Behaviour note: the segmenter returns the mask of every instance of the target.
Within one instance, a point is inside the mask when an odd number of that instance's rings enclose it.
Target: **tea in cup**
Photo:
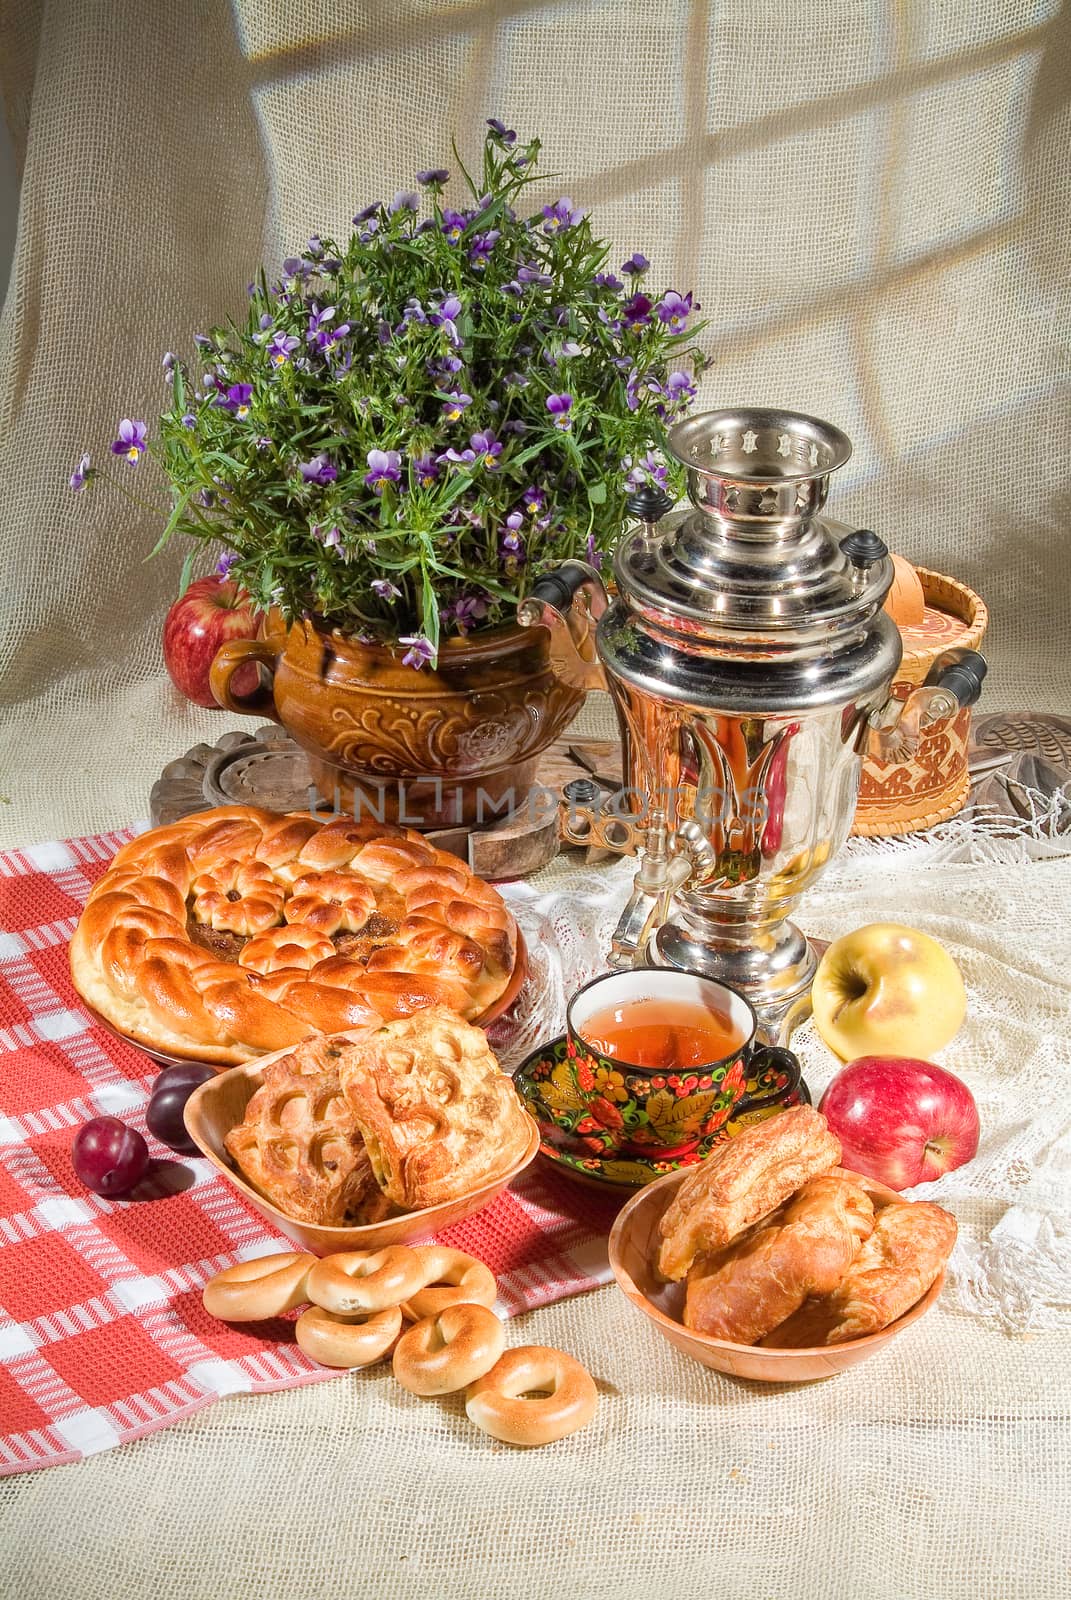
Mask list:
[[[669,969],[640,969],[600,976],[583,986],[568,1002],[566,1039],[523,1068],[517,1084],[540,1127],[545,1151],[575,1169],[607,1181],[637,1185],[708,1155],[728,1120],[804,1097],[798,1061],[791,1052],[756,1042],[757,1018],[748,1001],[734,990],[702,975]]]

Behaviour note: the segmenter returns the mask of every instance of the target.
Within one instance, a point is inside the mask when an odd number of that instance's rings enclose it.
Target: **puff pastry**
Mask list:
[[[511,1081],[500,1069],[483,1033],[443,1007],[433,1007],[366,1033],[359,1041],[342,1048],[338,1076],[369,1154],[379,1186],[396,1205],[419,1210],[470,1192],[519,1161],[530,1140],[530,1123]]]
[[[91,893],[71,943],[70,962],[75,989],[110,1023],[139,1044],[192,1059],[230,1065],[298,1043],[312,1032],[344,1031],[441,1003],[469,1018],[482,1016],[506,989],[517,959],[516,924],[496,891],[413,830],[342,818],[325,823],[307,815],[284,815],[237,805],[205,811],[142,835],[122,848]]]
[[[874,1205],[861,1185],[841,1175],[811,1179],[781,1210],[718,1253],[697,1258],[689,1270],[683,1318],[685,1325],[707,1335],[741,1344],[754,1344],[798,1309],[809,1295],[823,1294],[837,1287],[874,1225]]]
[[[839,1285],[830,1294],[808,1300],[800,1309],[761,1341],[767,1346],[798,1348],[837,1344],[880,1331],[899,1318],[925,1294],[940,1273],[951,1252],[958,1231],[954,1217],[931,1202],[893,1202],[879,1209],[873,1231]]]
[[[224,1146],[247,1181],[281,1211],[298,1220],[323,1225],[363,1224],[381,1220],[394,1210],[377,1183],[353,1113],[342,1090],[337,1067],[340,1051],[337,1042],[312,1039],[266,1069],[264,1082],[249,1100],[244,1120],[226,1133]]]
[[[840,1163],[841,1147],[819,1112],[808,1106],[797,1106],[750,1128],[718,1147],[682,1184],[660,1222],[659,1269],[667,1279],[682,1279],[698,1255],[720,1250],[751,1225],[773,1212],[804,1184]]]

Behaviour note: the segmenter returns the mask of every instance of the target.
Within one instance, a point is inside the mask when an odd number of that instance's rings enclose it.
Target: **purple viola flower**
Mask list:
[[[238,553],[234,551],[226,551],[219,559],[214,570],[216,575],[225,579],[229,576],[232,569],[239,559]]]
[[[629,328],[636,328],[646,325],[650,322],[650,315],[652,308],[652,302],[648,297],[637,292],[622,307],[624,324]]]
[[[195,415],[191,413],[185,413],[181,419],[182,426],[188,430],[192,430],[196,427],[197,419]]]
[[[534,517],[543,512],[546,506],[546,493],[537,487],[530,486],[522,493],[522,502],[527,513]]]
[[[649,269],[650,262],[643,254],[637,251],[632,254],[622,265],[620,270],[630,276],[640,276]]]
[[[418,487],[424,488],[433,486],[438,480],[440,476],[440,470],[437,460],[430,452],[413,459],[411,465]]]
[[[449,171],[445,169],[428,169],[416,173],[416,180],[421,186],[431,188],[441,188],[449,179]]]
[[[589,533],[587,537],[587,559],[589,564],[599,570],[602,565],[602,556],[596,546],[595,537],[593,533]]]
[[[264,452],[272,447],[272,441],[270,437],[264,436],[257,436],[254,440],[254,445],[258,452]]]
[[[326,549],[336,552],[342,551],[343,545],[341,530],[338,526],[333,526],[322,535],[322,543]]]
[[[527,425],[522,419],[513,419],[502,424],[502,431],[504,434],[509,433],[517,435],[522,435],[527,432]]]
[[[418,194],[413,191],[399,191],[393,197],[388,208],[388,215],[395,215],[401,212],[417,212],[420,203]]]
[[[521,283],[527,285],[536,285],[544,287],[550,286],[553,281],[552,277],[540,269],[538,264],[528,263],[519,267],[517,271],[517,280]]]
[[[552,206],[547,205],[543,206],[543,232],[552,235],[580,223],[587,213],[582,210],[575,208],[571,198],[564,196]]]
[[[398,331],[402,330],[410,323],[426,324],[429,320],[419,299],[415,297],[410,297],[403,307],[402,319]]]
[[[461,239],[468,222],[467,216],[452,209],[445,209],[443,212],[441,228],[443,235],[452,243],[456,243]]]
[[[147,424],[139,420],[125,418],[120,421],[117,437],[111,446],[112,453],[125,458],[130,465],[137,465],[146,449]]]
[[[500,119],[492,117],[487,120],[487,124],[496,140],[507,146],[512,146],[516,141],[517,136],[515,131],[507,128]]]
[[[473,269],[479,271],[484,269],[494,247],[501,235],[499,230],[492,229],[474,236],[471,242],[468,252],[468,259]]]
[[[571,418],[569,414],[573,404],[573,398],[569,393],[550,394],[545,401],[546,408],[551,415],[556,427],[563,430],[568,430],[571,426]]]
[[[435,378],[445,378],[460,371],[462,367],[462,362],[457,356],[447,354],[442,356],[429,359],[426,363],[426,369],[429,375]]]
[[[236,384],[230,386],[225,392],[217,395],[216,404],[221,408],[227,410],[237,418],[242,419],[249,415],[252,386],[248,384]]]
[[[476,459],[475,451],[471,448],[459,451],[452,447],[444,452],[437,460],[446,461],[456,465],[471,465]]]
[[[214,347],[212,341],[209,337],[202,334],[195,334],[193,337],[193,342],[195,346],[201,349],[210,349]]]
[[[367,453],[366,458],[369,470],[364,479],[365,484],[378,495],[382,493],[385,486],[398,484],[401,474],[401,457],[398,451],[382,451],[374,449]]]
[[[500,286],[500,291],[504,294],[514,297],[523,297],[526,292],[525,287],[515,279],[513,279]]]
[[[622,465],[627,471],[626,486],[629,490],[634,491],[653,483],[664,489],[667,485],[668,473],[666,465],[662,458],[654,451],[649,451],[635,466],[631,457],[625,457]]]
[[[276,368],[281,367],[287,363],[295,350],[299,348],[301,341],[296,337],[278,330],[266,347],[266,353],[272,366]]]
[[[442,415],[446,421],[455,421],[459,419],[465,410],[472,402],[472,397],[462,391],[456,389],[449,391],[449,397],[444,403],[442,409]]]
[[[462,635],[466,634],[480,621],[486,616],[489,608],[487,598],[479,595],[460,598],[441,609],[441,620],[447,623],[452,623]]]
[[[678,405],[683,405],[695,397],[696,389],[688,374],[682,371],[675,371],[669,375],[664,388],[665,395],[672,402]]]
[[[676,333],[683,330],[693,309],[693,297],[690,291],[685,297],[674,291],[668,291],[658,303],[655,309],[660,321]]]
[[[523,513],[515,510],[505,519],[504,528],[499,541],[499,554],[506,560],[518,563],[523,560],[525,553],[525,542],[520,531],[523,525]]]
[[[71,491],[80,492],[84,489],[91,470],[91,459],[89,454],[85,452],[80,459],[69,480]]]
[[[374,594],[383,601],[389,601],[400,596],[401,590],[387,578],[374,579],[370,586]]]
[[[351,219],[355,228],[369,221],[376,216],[382,208],[382,201],[376,201],[367,206]]]
[[[419,670],[436,658],[436,649],[426,637],[418,634],[400,637],[398,643],[407,647],[402,659],[402,664]]]
[[[458,295],[450,294],[429,314],[428,321],[433,326],[443,328],[454,348],[460,347],[463,342],[456,326],[456,320],[461,314],[464,306]]]
[[[170,351],[166,351],[162,359],[162,365],[165,375],[170,378],[178,362],[176,355]]]
[[[623,287],[622,279],[617,278],[613,273],[596,273],[593,280],[596,287],[606,288],[618,293]]]
[[[503,447],[493,431],[488,429],[473,434],[470,438],[470,444],[476,455],[483,457],[483,465],[492,470],[497,467],[497,458],[501,455]]]
[[[307,462],[299,464],[300,473],[305,482],[324,486],[328,485],[337,479],[337,470],[330,460],[326,453],[319,453]]]
[[[528,386],[530,380],[522,373],[515,371],[505,374],[504,382],[506,386],[513,389],[522,390]]]
[[[358,236],[361,242],[369,243],[379,231],[380,227],[380,222],[378,217],[372,217],[360,231]]]
[[[320,333],[336,317],[336,307],[330,305],[322,308],[314,305],[307,325],[306,342],[311,343],[316,343]]]

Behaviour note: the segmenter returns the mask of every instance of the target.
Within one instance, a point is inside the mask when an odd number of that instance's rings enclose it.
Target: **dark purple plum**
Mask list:
[[[191,1063],[165,1069],[156,1077],[146,1112],[146,1121],[150,1132],[161,1142],[179,1154],[198,1154],[197,1147],[189,1137],[183,1121],[183,1111],[189,1097],[199,1085],[212,1079],[216,1074],[211,1066]]]
[[[115,1117],[101,1116],[88,1121],[77,1131],[72,1146],[72,1163],[78,1179],[95,1193],[110,1198],[128,1193],[143,1178],[149,1162],[148,1146],[142,1135]]]

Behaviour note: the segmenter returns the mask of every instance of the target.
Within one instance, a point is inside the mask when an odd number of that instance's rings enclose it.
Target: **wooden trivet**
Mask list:
[[[278,726],[270,723],[251,734],[231,730],[213,744],[201,743],[165,767],[150,793],[150,816],[154,825],[165,825],[200,810],[223,805],[254,805],[280,811],[305,810],[314,806],[322,817],[330,814],[329,802],[317,794],[305,752]],[[474,872],[488,880],[527,876],[551,862],[560,848],[558,815],[539,807],[536,814],[500,819],[481,828],[454,827],[428,833],[429,841],[468,862]],[[615,741],[578,739],[567,736],[551,745],[540,759],[536,782],[558,795],[568,782],[598,772],[608,788],[620,785],[620,745]]]

